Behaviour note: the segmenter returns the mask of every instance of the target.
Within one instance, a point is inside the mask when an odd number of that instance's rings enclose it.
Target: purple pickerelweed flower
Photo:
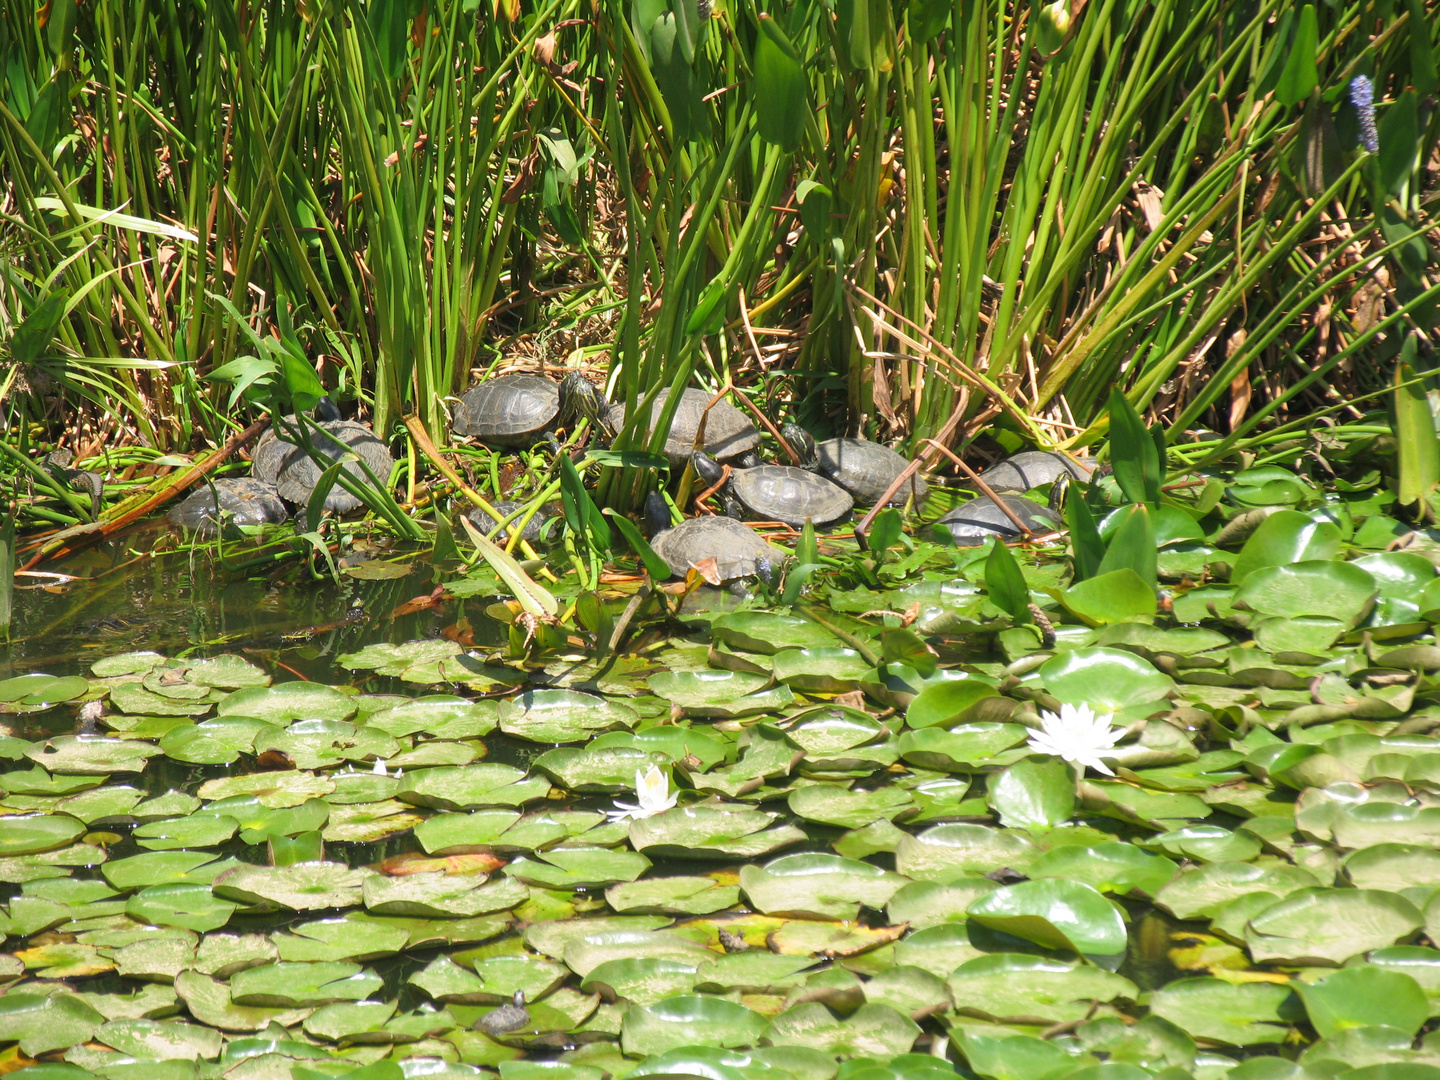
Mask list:
[[[1349,92],[1350,100],[1357,112],[1360,126],[1360,142],[1368,152],[1374,153],[1378,152],[1379,146],[1373,102],[1374,92],[1372,81],[1366,75],[1357,75],[1349,82]]]

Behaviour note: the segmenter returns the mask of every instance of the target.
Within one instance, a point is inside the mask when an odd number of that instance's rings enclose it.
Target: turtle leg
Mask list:
[[[727,494],[725,497],[725,507],[726,515],[731,518],[738,521],[743,519],[742,508],[738,500],[732,495]]]
[[[746,451],[734,459],[734,464],[736,468],[745,469],[757,467],[761,464],[760,460],[756,452],[752,449]]]

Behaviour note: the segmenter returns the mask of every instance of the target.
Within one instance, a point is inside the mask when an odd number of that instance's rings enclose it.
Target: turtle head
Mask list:
[[[809,432],[796,423],[788,421],[781,429],[782,436],[798,456],[800,467],[815,472],[819,465],[815,441]]]
[[[719,482],[724,475],[723,468],[717,461],[702,451],[697,450],[691,454],[691,464],[696,474],[708,485],[713,485]]]
[[[650,491],[646,497],[644,509],[644,522],[648,535],[652,536],[670,527],[672,523],[671,514],[663,496],[657,491]]]
[[[599,389],[578,370],[572,370],[565,375],[559,386],[559,420],[562,425],[572,427],[582,419],[588,419],[594,429],[612,438],[614,433],[608,421],[608,405]]]
[[[523,990],[517,989],[514,993],[512,1003],[516,1008],[524,1008],[526,1005],[526,997]]]
[[[341,415],[337,405],[329,396],[323,396],[318,401],[313,411],[314,419],[321,422],[341,420]]]

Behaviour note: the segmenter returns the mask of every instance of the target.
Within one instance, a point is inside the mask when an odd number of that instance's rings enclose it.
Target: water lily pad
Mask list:
[[[332,1003],[319,1008],[306,1019],[303,1026],[306,1033],[314,1037],[340,1043],[389,1043],[394,1037],[383,1029],[397,1010],[396,1002],[361,1001]],[[453,1021],[447,1023],[453,1027]],[[442,1031],[446,1022],[442,1022]]]
[[[408,806],[396,800],[386,800],[381,802],[352,804],[330,808],[322,838],[328,843],[373,843],[409,831],[426,820],[422,815],[411,812]]]
[[[121,683],[111,687],[109,693],[110,705],[121,712],[136,716],[168,716],[193,717],[205,715],[211,711],[213,704],[210,698],[211,691],[201,700],[186,699],[163,695],[147,689],[138,683]]]
[[[1244,862],[1222,861],[1196,867],[1173,879],[1156,893],[1156,903],[1183,919],[1191,919],[1213,917],[1228,903],[1240,897],[1255,893],[1265,893],[1277,899],[1303,888],[1319,886],[1320,882],[1314,875],[1302,868],[1282,864],[1263,867]]]
[[[186,848],[215,846],[228,840],[238,831],[239,822],[225,815],[196,815],[189,817],[165,819],[140,826],[131,833],[140,846],[155,851],[165,851]]]
[[[338,863],[316,862],[277,867],[242,865],[219,876],[212,885],[216,895],[245,904],[263,904],[294,910],[309,910],[355,906],[362,902],[361,890],[366,879],[374,876],[373,872],[362,868],[353,869]]]
[[[551,850],[533,857],[523,857],[513,860],[504,872],[530,885],[554,889],[591,889],[634,880],[651,865],[651,861],[639,853],[619,851],[598,847],[572,847]]]
[[[942,882],[974,873],[987,873],[1006,867],[1021,872],[1027,869],[1039,853],[1031,843],[1015,833],[979,825],[963,824],[947,824],[937,826],[902,841],[896,849],[896,870],[909,878]]]
[[[136,893],[126,905],[126,913],[141,922],[164,926],[177,926],[201,932],[225,926],[237,906],[215,896],[207,884],[182,882],[150,886]]]
[[[473,875],[452,876],[441,873],[420,873],[392,879],[381,875],[372,875],[365,880],[363,893],[366,910],[373,914],[429,918],[461,917],[466,918],[510,909],[528,899],[529,892],[519,881],[503,878],[487,883]]]
[[[1177,874],[1176,865],[1164,856],[1148,853],[1128,843],[1112,842],[1091,846],[1067,845],[1055,848],[1036,859],[1029,867],[1028,874],[1031,878],[1060,878],[1080,882],[1106,893],[1153,896]]]
[[[299,769],[310,770],[332,766],[346,760],[360,761],[391,758],[401,747],[396,740],[380,731],[360,729],[348,722],[324,719],[301,719],[282,729],[276,728],[258,733],[255,739],[255,749],[258,754],[270,750],[277,750],[289,757]]]
[[[847,790],[829,785],[815,785],[793,790],[787,800],[791,812],[805,819],[844,828],[857,829],[878,820],[889,820],[908,815],[916,807],[911,794],[904,789],[893,787],[881,787],[869,791]]]
[[[870,928],[852,923],[793,920],[786,922],[767,936],[767,943],[775,952],[790,955],[833,957],[857,956],[875,950],[892,942],[904,932],[904,926]]]
[[[26,814],[18,815],[0,816],[0,856],[18,856],[49,851],[65,847],[86,832],[86,824],[66,814]]]
[[[1245,577],[1234,597],[1235,604],[1266,615],[1294,618],[1317,616],[1335,620],[1347,627],[1355,625],[1367,611],[1377,592],[1375,579],[1363,569],[1352,564],[1329,560],[1310,560],[1257,569]]]
[[[1425,993],[1415,980],[1402,972],[1366,965],[1339,970],[1314,983],[1297,982],[1295,989],[1305,1006],[1308,1018],[1322,1038],[1329,1038],[1345,1030],[1374,1025],[1383,1025],[1400,1029],[1414,1037],[1429,1017],[1430,1009]]]
[[[217,714],[252,717],[275,725],[283,725],[299,719],[347,720],[357,711],[354,698],[322,684],[310,682],[292,681],[269,686],[240,689],[224,697],[216,706]]]
[[[103,1024],[103,1017],[76,995],[63,993],[48,995],[12,992],[0,997],[0,1040],[19,1043],[20,1050],[29,1057],[67,1048],[86,1041]]]
[[[1094,967],[1076,966],[1032,956],[999,953],[973,958],[959,965],[947,980],[958,1013],[1012,1023],[1069,1023],[1083,1019],[1091,1012],[1094,1001],[1106,1002],[1121,998],[1133,998],[1139,992],[1131,981]]]
[[[736,886],[719,884],[714,878],[682,876],[653,878],[615,885],[606,890],[606,900],[613,909],[619,912],[651,913],[708,914],[731,907],[739,901],[739,890]]]
[[[445,810],[472,810],[487,807],[518,806],[535,799],[542,798],[550,791],[551,784],[542,777],[528,777],[524,771],[510,766],[497,764],[479,764],[450,768],[427,769],[406,775],[394,797],[409,804]]]
[[[1124,650],[1101,647],[1090,647],[1061,652],[1040,666],[1039,674],[1049,692],[1062,702],[1089,705],[1096,709],[1117,710],[1148,705],[1165,697],[1174,687],[1173,680],[1142,658]]]
[[[532,690],[500,703],[499,726],[507,734],[539,743],[563,743],[584,741],[597,732],[634,727],[640,718],[633,710],[620,702],[572,690]]]
[[[856,919],[862,906],[880,910],[905,882],[904,878],[870,864],[833,855],[815,852],[783,856],[762,867],[751,864],[741,868],[740,885],[752,906],[763,913],[824,919]]]
[[[88,680],[75,676],[58,676],[36,673],[0,680],[0,706],[27,706],[43,708],[75,699],[89,693],[90,685]]]
[[[988,878],[978,876],[958,879],[948,883],[921,881],[905,885],[893,895],[886,908],[887,917],[892,925],[904,924],[916,930],[933,925],[967,920],[968,906],[980,897],[996,890],[1000,885]]]
[[[742,611],[723,615],[712,622],[711,629],[714,639],[740,650],[768,655],[772,655],[786,648],[819,648],[836,647],[841,644],[836,637],[817,623],[805,619],[759,611]]]
[[[982,924],[1051,949],[1071,949],[1085,956],[1115,957],[1124,952],[1127,938],[1124,922],[1117,907],[1091,886],[1070,880],[1051,878],[1028,881],[997,890],[974,901],[969,908],[969,917]]]
[[[682,995],[644,1006],[635,1006],[626,1012],[621,1038],[622,1047],[627,1054],[644,1056],[695,1044],[724,1047],[752,1046],[766,1029],[765,1017],[743,1006],[715,997]]]
[[[583,977],[608,961],[622,959],[662,959],[697,965],[717,955],[699,942],[672,934],[636,929],[617,928],[596,930],[571,939],[564,945],[563,958],[567,966]]]
[[[12,795],[46,796],[61,797],[71,795],[97,787],[104,782],[103,776],[52,775],[44,769],[37,766],[29,770],[18,770],[0,774],[0,790]]]
[[[372,643],[353,653],[342,654],[336,659],[340,666],[353,670],[371,670],[378,674],[426,684],[448,681],[462,681],[466,670],[463,660],[463,650],[459,644],[445,639],[426,639],[400,643]]]
[[[162,1060],[185,1060],[212,1059],[219,1056],[222,1046],[222,1036],[217,1030],[181,1021],[160,1021],[148,1019],[122,1019],[109,1021],[100,1027],[95,1035],[96,1041],[132,1057]]]
[[[984,767],[1006,764],[1023,756],[1024,752],[1007,755],[1007,751],[1024,743],[1029,736],[1029,730],[1019,724],[983,723],[960,724],[951,730],[935,727],[906,732],[900,737],[898,746],[902,758],[916,766],[947,771],[978,771]]]
[[[636,775],[646,773],[653,766],[663,766],[669,763],[665,756],[630,747],[619,746],[597,747],[592,743],[583,749],[563,747],[544,752],[534,760],[533,766],[550,776],[558,785],[574,791],[594,791],[618,794],[634,792]]]
[[[1289,1021],[1297,1020],[1300,1009],[1288,1006],[1293,999],[1289,988],[1269,983],[1252,982],[1235,984],[1215,978],[1179,980],[1154,992],[1150,1002],[1151,1013],[1173,1023],[1192,1036],[1226,1044],[1244,1046],[1281,1043],[1286,1035]]]
[[[143,771],[148,758],[160,752],[156,745],[139,740],[106,738],[99,736],[82,735],[78,736],[60,736],[34,744],[25,751],[27,757],[51,771],[79,775],[105,775],[114,773]]]
[[[1247,947],[1257,961],[1276,959],[1290,962],[1339,964],[1368,950],[1392,945],[1412,935],[1425,921],[1417,908],[1403,896],[1372,889],[1302,889],[1251,917],[1245,934]]]
[[[865,1004],[844,1019],[838,1019],[820,1003],[809,1003],[788,1010],[772,1020],[765,1032],[765,1038],[772,1044],[810,1047],[834,1055],[887,1058],[909,1052],[921,1029],[910,1018],[883,1004]]]
[[[106,863],[101,869],[105,877],[116,889],[143,888],[147,886],[193,881],[209,884],[214,876],[207,876],[202,869],[216,865],[217,856],[213,853],[176,850],[148,853]]]
[[[774,680],[767,674],[709,669],[697,671],[676,671],[660,672],[648,678],[650,689],[657,695],[684,709],[688,715],[702,717],[729,717],[746,715],[764,708],[763,704],[757,706],[756,693],[770,686]]]
[[[410,931],[387,920],[374,918],[364,913],[352,912],[343,917],[322,919],[292,926],[287,933],[278,933],[273,936],[274,955],[281,960],[296,962],[313,962],[346,960],[362,962],[392,955],[404,949],[409,941]]]
[[[437,739],[474,739],[490,734],[498,724],[498,704],[492,701],[474,701],[449,695],[427,695],[371,714],[365,718],[364,725],[400,739],[423,731]]]
[[[310,799],[324,797],[335,789],[335,781],[328,777],[300,771],[277,771],[224,777],[207,781],[196,792],[202,800],[211,801],[238,796],[255,796],[264,806],[276,808],[297,806]]]
[[[693,989],[697,963],[655,958],[626,958],[606,961],[590,971],[581,984],[582,990],[599,993],[608,1000],[620,999],[636,1005],[649,1005],[672,997],[689,993]]]
[[[784,649],[774,654],[773,669],[775,678],[796,689],[811,693],[841,693],[857,688],[861,680],[871,669],[872,665],[855,649],[835,647]]]
[[[362,1000],[381,986],[381,979],[357,964],[337,961],[333,962],[303,963],[280,962],[245,969],[234,974],[229,981],[232,1001],[237,1005],[287,1008],[318,1005],[333,1001],[351,1001]]]
[[[771,827],[778,815],[759,811],[735,810],[698,806],[677,808],[632,822],[629,827],[629,838],[635,849],[656,857],[686,859],[707,859],[729,857],[753,858],[806,839],[804,832],[793,826]]]

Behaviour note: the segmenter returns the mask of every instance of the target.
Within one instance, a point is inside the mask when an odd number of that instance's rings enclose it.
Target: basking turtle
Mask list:
[[[365,463],[382,484],[388,481],[394,461],[387,446],[368,425],[339,418],[338,410],[327,398],[315,409],[317,420],[309,430],[309,437],[317,453],[333,462],[351,454]],[[272,427],[259,441],[252,457],[252,477],[264,483],[273,484],[281,498],[302,506],[306,505],[323,471],[300,446]],[[324,509],[338,513],[348,512],[361,505],[361,501],[336,482],[326,499]],[[342,470],[359,484],[368,486],[371,482],[357,461],[347,461]],[[296,417],[285,418],[291,428],[296,425]]]
[[[933,525],[934,531],[958,546],[978,546],[991,536],[999,536],[1007,540],[1019,538],[1023,535],[1011,520],[991,499],[982,496],[952,510]],[[1019,495],[1005,494],[998,497],[1035,533],[1051,532],[1061,527],[1061,517],[1053,510]]]
[[[784,558],[784,552],[767,543],[748,527],[732,518],[720,516],[704,516],[686,520],[675,526],[656,533],[650,540],[651,547],[668,565],[675,576],[683,577],[691,567],[712,558],[716,561],[717,574],[722,582],[754,576],[769,580]]]
[[[545,527],[555,519],[560,510],[558,504],[548,504],[529,519],[521,533],[521,540],[532,542],[542,540]],[[473,525],[483,533],[488,534],[496,525],[496,520],[478,507],[469,511],[467,516]],[[490,505],[504,517],[508,517],[512,513],[526,507],[526,503],[516,500],[497,500]],[[503,540],[508,540],[513,521],[500,534]]]
[[[58,481],[72,488],[82,490],[89,494],[91,521],[98,521],[103,491],[103,477],[97,472],[73,468],[74,456],[70,449],[60,449],[47,454],[42,461],[43,467]]]
[[[755,519],[781,522],[799,528],[808,520],[818,527],[836,521],[851,510],[854,501],[848,492],[824,477],[804,469],[778,465],[762,465],[756,467],[734,469],[725,488],[727,511],[733,515],[742,513]],[[696,473],[709,484],[716,484],[723,476],[722,466],[708,455],[697,451],[691,456]]]
[[[801,467],[817,472],[849,492],[857,502],[871,506],[882,497],[894,481],[910,464],[904,457],[883,444],[855,438],[833,438],[817,444],[805,429],[794,423],[787,423],[782,429],[783,436],[801,459]],[[891,496],[891,505],[905,505],[913,492],[917,505],[928,496],[929,485],[916,474]]]
[[[755,451],[760,442],[760,433],[740,410],[722,399],[709,409],[705,433],[705,453],[718,460],[733,460],[741,467],[751,467],[759,463]],[[673,468],[680,469],[690,459],[699,423],[714,395],[701,390],[689,388],[684,390],[677,406],[663,452]],[[625,405],[609,405],[608,422],[612,430],[617,431],[624,425]],[[668,396],[668,388],[658,394],[651,411],[651,426],[658,419]]]
[[[555,427],[572,424],[584,416],[599,424],[605,418],[605,403],[598,389],[578,371],[571,371],[557,384],[541,376],[517,373],[485,380],[462,395],[451,428],[453,434],[475,437],[488,445],[528,447],[539,441],[553,441],[549,434]]]
[[[476,1020],[472,1027],[494,1037],[499,1037],[515,1033],[527,1027],[531,1021],[531,1014],[526,1006],[524,990],[516,990],[512,1003],[500,1006]]]
[[[215,536],[221,522],[232,522],[236,525],[280,524],[290,516],[274,485],[252,478],[223,478],[202,486],[171,510],[167,516],[170,522],[205,536]]]
[[[1088,480],[1095,466],[1088,462],[1078,462],[1059,452],[1031,450],[1020,452],[998,462],[979,475],[996,492],[1006,491],[1023,492],[1054,482],[1064,476],[1080,480]]]

